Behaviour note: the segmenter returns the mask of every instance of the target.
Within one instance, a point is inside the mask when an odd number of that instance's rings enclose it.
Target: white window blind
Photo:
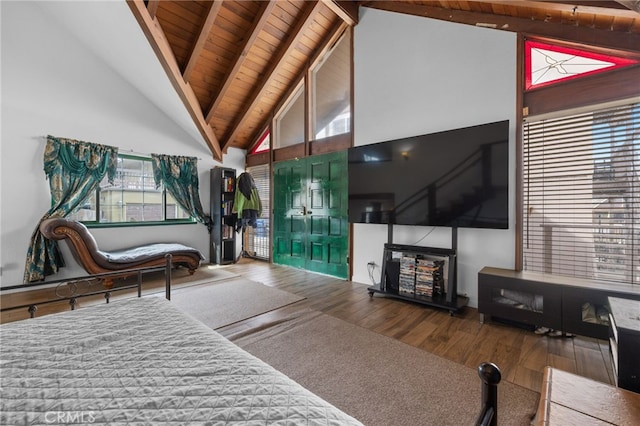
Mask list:
[[[270,227],[270,173],[269,164],[247,167],[247,171],[251,174],[257,187],[262,205],[262,214],[258,221],[258,226],[255,228],[247,227],[247,237],[245,249],[251,256],[262,259],[269,259],[270,235],[269,231]]]
[[[533,271],[635,284],[640,284],[640,102],[556,118],[524,123],[523,132],[523,240],[524,269]]]
[[[270,214],[270,179],[269,164],[260,165],[251,167],[247,167],[246,171],[250,173],[252,176],[256,185],[262,204],[262,218],[269,218]]]

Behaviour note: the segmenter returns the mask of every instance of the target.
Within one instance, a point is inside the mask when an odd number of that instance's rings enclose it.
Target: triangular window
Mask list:
[[[270,149],[270,134],[269,130],[266,130],[260,138],[254,149],[251,152],[251,154],[254,154],[267,151]]]
[[[631,65],[639,62],[631,59],[549,44],[528,40],[525,43],[525,89],[529,90],[563,81]]]

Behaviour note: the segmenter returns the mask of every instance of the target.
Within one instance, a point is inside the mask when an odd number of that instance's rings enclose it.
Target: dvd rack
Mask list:
[[[457,294],[456,250],[450,249],[393,244],[387,243],[384,247],[383,264],[380,284],[368,288],[369,294],[380,293],[388,296],[448,310],[452,316],[468,304],[468,297]]]

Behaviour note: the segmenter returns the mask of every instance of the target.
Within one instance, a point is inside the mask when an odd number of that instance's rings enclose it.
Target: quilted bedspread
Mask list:
[[[0,420],[2,424],[161,424],[324,425],[355,425],[360,423],[257,358],[246,352],[203,324],[177,310],[166,300],[155,297],[112,302],[108,304],[11,323],[0,326],[0,381],[1,385]]]

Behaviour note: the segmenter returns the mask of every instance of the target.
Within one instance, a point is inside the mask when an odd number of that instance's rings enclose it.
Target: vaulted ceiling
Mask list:
[[[230,147],[249,149],[268,125],[276,110],[310,67],[332,46],[347,27],[357,25],[358,7],[368,7],[507,31],[512,31],[597,46],[618,51],[640,52],[640,0],[598,1],[527,0],[509,1],[348,1],[327,0],[311,1],[287,0],[262,1],[232,0],[177,0],[128,0],[128,4],[163,66],[169,78],[215,158],[221,161],[223,152]]]

